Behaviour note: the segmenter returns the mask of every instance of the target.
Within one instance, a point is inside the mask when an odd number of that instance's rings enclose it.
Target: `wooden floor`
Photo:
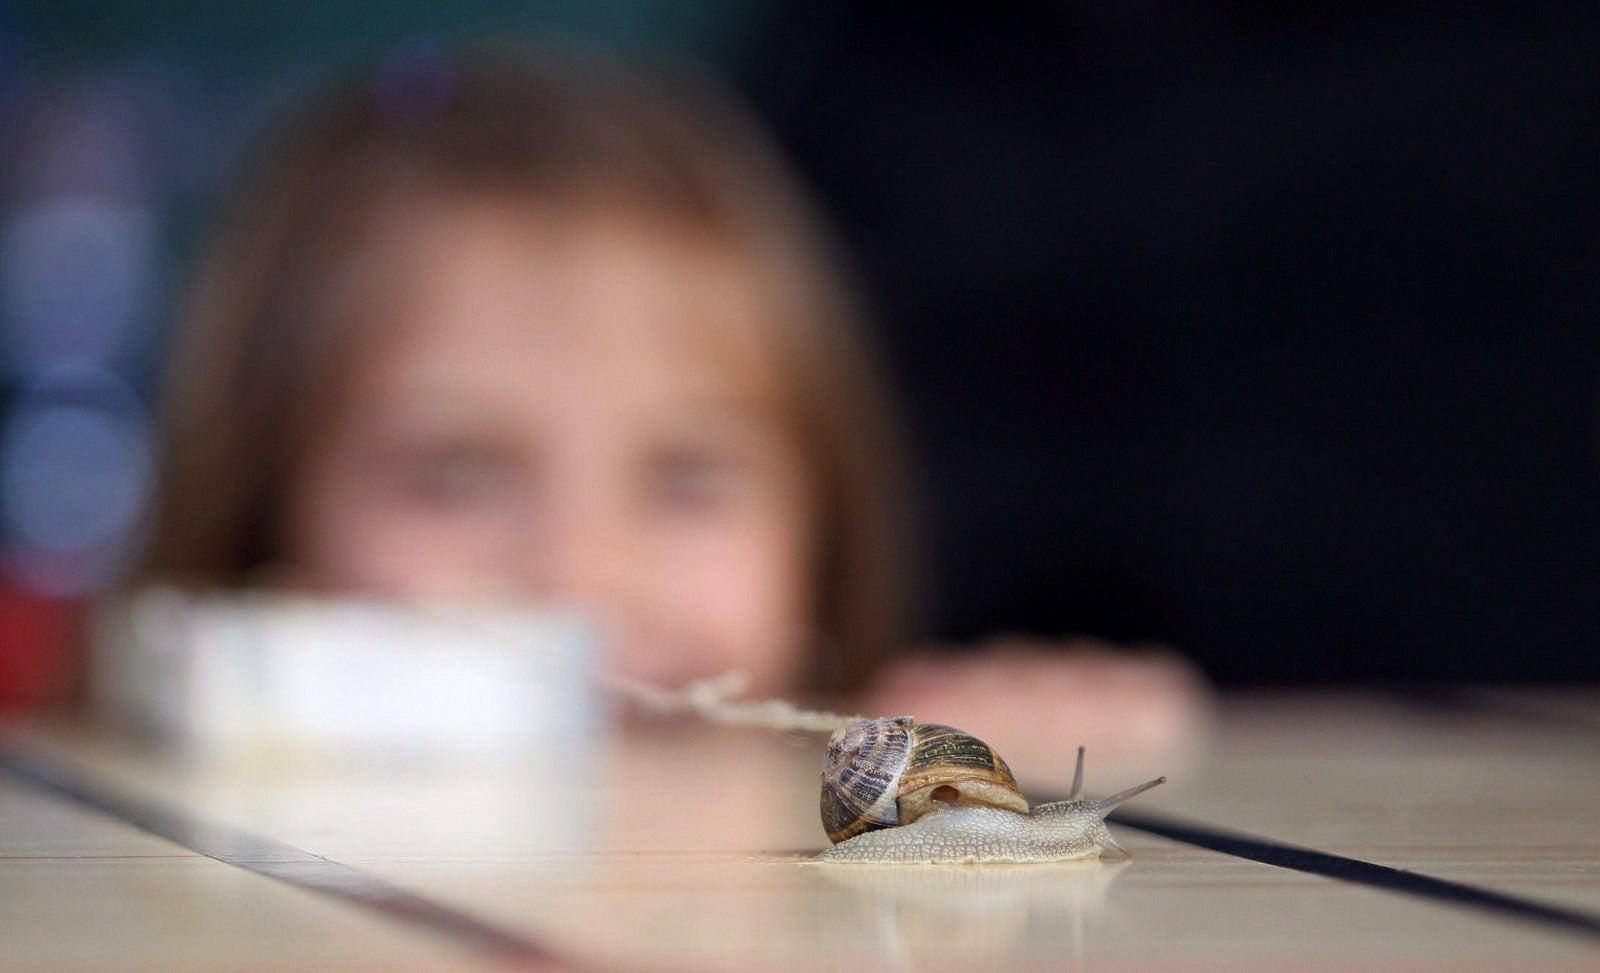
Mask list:
[[[1129,807],[1143,825],[1190,827],[1190,836],[1264,839],[1219,851],[1114,825],[1135,859],[1050,866],[828,867],[804,861],[825,842],[815,813],[820,742],[737,731],[636,735],[535,766],[447,774],[270,763],[219,770],[168,763],[65,722],[37,719],[0,726],[0,968],[7,970],[423,970],[541,968],[672,970],[1389,969],[1600,969],[1600,694],[1527,694],[1413,700],[1367,695],[1265,695],[1226,700],[1217,743],[1178,767],[1089,758],[1087,791],[1102,794],[1161,772],[1172,781]],[[1239,848],[1268,850],[1276,866],[1238,856]]]

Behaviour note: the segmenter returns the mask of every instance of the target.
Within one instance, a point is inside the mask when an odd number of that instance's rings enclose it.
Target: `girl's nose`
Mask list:
[[[621,596],[621,583],[627,572],[626,534],[619,516],[594,497],[571,497],[532,518],[519,543],[519,575],[532,594],[552,601],[614,611]]]

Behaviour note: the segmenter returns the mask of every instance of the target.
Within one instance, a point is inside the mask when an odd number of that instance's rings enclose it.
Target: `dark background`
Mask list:
[[[0,111],[12,203],[33,193],[42,118],[85,89],[110,93],[134,132],[133,191],[159,218],[155,293],[108,368],[146,403],[171,296],[218,193],[263,120],[322,70],[402,44],[499,34],[712,66],[746,92],[835,218],[865,280],[922,465],[922,515],[930,557],[920,615],[925,636],[966,640],[1001,630],[1162,640],[1184,650],[1221,683],[1444,680],[1527,682],[1600,679],[1600,3],[1108,2],[811,3],[286,4],[193,13],[176,4],[0,5]],[[40,384],[15,366],[5,387],[13,426]],[[48,584],[80,593],[114,574],[114,553],[100,569]],[[11,563],[40,544],[9,514]]]

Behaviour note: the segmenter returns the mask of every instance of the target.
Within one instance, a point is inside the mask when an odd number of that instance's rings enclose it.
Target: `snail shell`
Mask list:
[[[905,717],[860,721],[835,732],[830,739],[821,795],[822,820],[834,845],[817,856],[822,861],[876,863],[1047,862],[1095,858],[1107,847],[1128,854],[1105,827],[1104,816],[1121,803],[1165,781],[1160,777],[1098,801],[1080,800],[1084,751],[1080,746],[1070,799],[1029,808],[1005,762],[985,743],[952,727],[916,723]]]
[[[943,805],[993,806],[1025,814],[1030,809],[1005,761],[987,743],[949,726],[915,723],[911,717],[860,721],[835,732],[829,740],[827,762],[822,778],[821,816],[830,839],[834,844],[868,831],[909,824]]]

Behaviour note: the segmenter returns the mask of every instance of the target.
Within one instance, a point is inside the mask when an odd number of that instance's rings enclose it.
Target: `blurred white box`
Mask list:
[[[542,607],[461,604],[416,606],[260,592],[183,593],[162,587],[139,591],[101,608],[92,632],[91,693],[96,710],[105,718],[197,760],[279,759],[398,763],[537,761],[541,748],[587,742],[607,720],[596,684],[596,646],[589,627],[575,614]]]

